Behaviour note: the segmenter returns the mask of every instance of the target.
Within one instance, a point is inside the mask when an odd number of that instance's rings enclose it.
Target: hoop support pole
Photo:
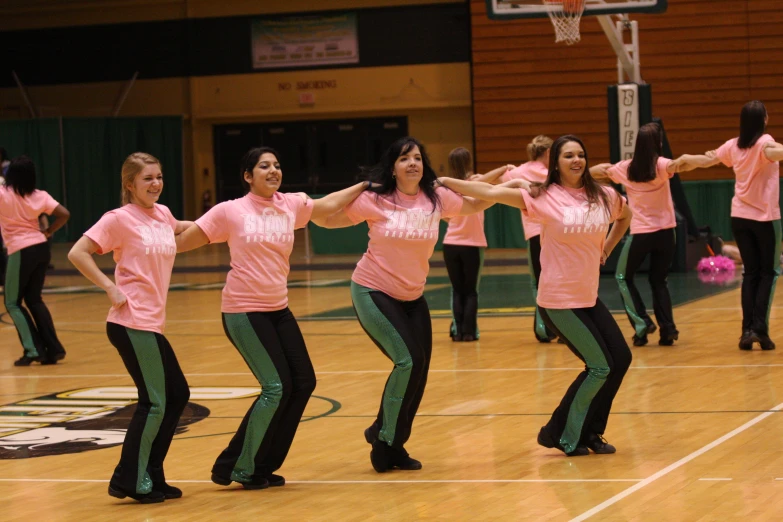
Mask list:
[[[614,24],[610,15],[597,15],[597,19],[616,55],[618,59],[618,83],[624,83],[624,76],[636,83],[642,83],[640,71],[640,66],[638,58],[638,25],[636,21],[628,21],[624,14],[624,19]],[[623,31],[627,24],[630,26],[632,40],[631,44],[625,44],[623,37]]]

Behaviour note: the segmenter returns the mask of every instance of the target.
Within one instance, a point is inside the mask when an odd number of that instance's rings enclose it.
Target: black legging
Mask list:
[[[453,320],[450,330],[451,337],[460,336],[467,334],[471,335],[476,339],[480,338],[477,323],[478,299],[478,289],[481,269],[483,264],[483,247],[443,244],[443,253],[448,275],[452,285],[452,310]]]
[[[52,362],[66,353],[57,336],[51,315],[48,308],[42,299],[42,294],[46,273],[51,257],[50,248],[47,241],[21,249],[9,256],[6,268],[4,294],[5,306],[15,325],[26,356]],[[23,299],[26,307],[22,306]]]
[[[616,278],[628,317],[637,337],[641,338],[647,335],[648,327],[653,324],[634,281],[634,276],[646,257],[650,255],[649,281],[652,291],[654,313],[660,329],[660,335],[662,339],[672,338],[678,334],[673,318],[672,304],[667,282],[668,275],[675,251],[675,229],[671,228],[648,233],[635,234],[628,237],[623,247],[616,270]]]
[[[548,327],[564,340],[573,353],[585,363],[585,370],[580,373],[570,386],[546,426],[548,432],[559,441],[567,453],[573,451],[580,442],[586,442],[592,435],[602,435],[605,431],[613,400],[631,363],[632,355],[619,327],[609,311],[598,299],[594,307],[577,309],[541,309],[542,316]]]
[[[377,418],[369,429],[372,439],[376,438],[397,449],[402,449],[411,434],[413,422],[425,390],[432,351],[432,331],[430,314],[426,299],[422,296],[412,301],[400,301],[382,292],[365,287],[352,282],[351,289],[353,304],[361,326],[373,341],[395,365],[387,380]]]
[[[138,390],[138,402],[127,431],[123,445],[120,461],[115,470],[110,482],[111,486],[129,493],[147,494],[156,486],[155,482],[164,480],[163,463],[171,444],[179,419],[187,404],[190,396],[188,384],[170,344],[164,336],[158,333],[129,328],[109,321],[106,328],[109,340],[118,351]]]
[[[528,257],[529,267],[532,271],[531,286],[534,303],[537,299],[538,285],[542,269],[540,261],[541,248],[540,235],[532,236],[528,241]],[[536,304],[535,309],[533,326],[534,334],[537,340],[541,342],[549,342],[557,336],[547,326],[541,317],[540,308]]]
[[[281,467],[289,451],[308,401],[316,386],[316,376],[302,335],[297,322],[291,311],[287,307],[281,310],[269,312],[223,313],[223,324],[225,333],[240,353],[262,387],[261,394],[251,405],[227,448],[219,455],[212,469],[212,473],[224,479],[239,482],[250,482],[257,478],[268,478],[270,474]]]
[[[744,266],[741,296],[743,315],[742,326],[743,332],[750,330],[764,336],[769,336],[769,317],[776,280],[780,272],[781,227],[780,220],[762,222],[748,219],[731,217],[732,229]]]

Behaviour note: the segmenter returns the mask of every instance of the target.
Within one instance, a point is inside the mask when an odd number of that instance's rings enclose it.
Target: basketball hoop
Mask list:
[[[565,42],[568,46],[580,41],[580,22],[585,6],[585,0],[543,0],[543,2],[548,8],[547,12],[551,20],[555,30],[556,38],[556,43]]]

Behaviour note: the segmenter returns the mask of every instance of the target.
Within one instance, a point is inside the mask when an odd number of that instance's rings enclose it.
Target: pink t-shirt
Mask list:
[[[598,206],[590,207],[584,189],[573,189],[552,184],[535,199],[526,191],[521,189],[528,217],[542,225],[541,242],[541,264],[542,268],[536,303],[543,308],[562,309],[589,308],[596,304],[599,281],[600,262],[609,225],[621,215],[626,200],[611,187],[602,187],[609,199],[609,212]]]
[[[488,246],[484,230],[484,212],[482,211],[475,214],[464,216],[457,216],[449,219],[447,231],[444,237],[443,244],[454,245],[484,247]]]
[[[781,216],[779,202],[779,162],[771,161],[764,155],[764,144],[775,141],[769,134],[765,134],[751,147],[747,149],[740,149],[737,145],[738,138],[731,139],[716,150],[717,157],[725,165],[733,168],[736,177],[735,188],[735,194],[732,200],[731,216],[759,221],[769,221],[778,220]]]
[[[502,183],[515,179],[522,179],[531,182],[545,183],[548,175],[548,167],[540,161],[529,161],[503,174],[500,179]],[[524,213],[522,213],[522,225],[526,241],[541,234],[541,226],[537,223],[532,222],[532,220],[527,219]]]
[[[46,242],[46,237],[40,230],[38,218],[41,214],[51,215],[59,203],[49,195],[46,191],[36,190],[25,197],[21,197],[12,189],[0,184],[0,230],[7,250],[7,254],[10,255],[26,247]]]
[[[115,274],[115,284],[127,297],[127,303],[119,308],[111,307],[107,320],[133,329],[163,333],[165,325],[166,301],[176,250],[174,231],[177,221],[166,206],[158,204],[149,209],[133,204],[127,204],[103,215],[99,221],[84,234],[97,244],[99,254],[114,252],[113,258],[116,263]]]
[[[667,173],[667,168],[672,160],[660,156],[657,161],[656,172],[656,177],[648,182],[633,182],[628,179],[628,170],[631,160],[624,160],[612,166],[607,172],[612,181],[625,186],[629,204],[633,212],[630,228],[632,234],[650,233],[676,227],[676,222],[669,181],[673,174]]]
[[[442,208],[433,209],[432,203],[422,191],[413,197],[398,191],[390,195],[381,196],[365,191],[345,208],[344,212],[350,220],[356,224],[366,220],[369,226],[369,242],[368,249],[359,262],[352,276],[353,281],[363,286],[381,291],[400,301],[413,301],[422,295],[429,269],[429,261],[438,238],[441,217],[452,218],[460,213],[463,201],[461,196],[444,187],[437,187],[436,192],[440,199]]]
[[[311,218],[314,202],[300,193],[284,193],[276,192],[272,198],[264,198],[248,192],[244,197],[218,204],[196,221],[211,243],[228,242],[230,250],[230,270],[223,290],[221,311],[227,313],[264,312],[282,310],[288,306],[287,280],[290,269],[289,259],[294,243],[294,230],[305,226]]]

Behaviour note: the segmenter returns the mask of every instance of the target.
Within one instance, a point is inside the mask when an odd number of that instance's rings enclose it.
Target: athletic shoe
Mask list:
[[[391,448],[386,442],[376,439],[372,444],[372,449],[370,455],[371,464],[377,473],[385,473],[390,468]]]
[[[378,439],[378,433],[374,431],[372,426],[364,431],[364,435],[365,439],[368,444],[373,444],[374,441]]]
[[[648,323],[647,324],[647,334],[650,334],[654,333],[658,329],[655,323],[650,322]]]
[[[408,453],[404,448],[398,449],[392,449],[388,466],[402,470],[421,470],[423,466],[421,462],[410,457]]]
[[[537,443],[542,446],[548,448],[556,448],[563,452],[568,456],[584,456],[589,455],[589,451],[587,447],[583,445],[578,445],[572,452],[566,452],[563,446],[553,438],[546,428],[546,426],[543,426],[540,431],[537,438]]]
[[[776,348],[775,344],[768,335],[759,334],[751,331],[751,336],[752,342],[758,342],[760,345],[762,350],[773,350]]]
[[[54,360],[59,361],[64,359],[66,355],[66,353],[63,349],[63,351],[59,351],[55,352],[54,359]]]
[[[634,335],[632,339],[633,343],[633,345],[638,347],[640,346],[644,346],[648,344],[648,339],[646,334],[642,336],[640,336]]]
[[[165,498],[164,494],[159,491],[154,490],[146,494],[131,493],[110,484],[108,488],[108,492],[110,496],[121,499],[129,497],[143,504],[158,503],[164,502]]]
[[[739,340],[739,349],[742,350],[748,351],[752,350],[752,348],[754,341],[753,336],[753,332],[749,330],[744,330]]]
[[[679,331],[675,330],[672,334],[666,335],[662,334],[658,344],[662,346],[672,346],[675,340],[678,340]]]
[[[280,487],[285,485],[285,477],[276,474],[270,473],[264,476],[265,477],[270,487]]]
[[[26,366],[30,366],[34,362],[42,362],[42,356],[32,357],[28,357],[27,355],[23,355],[23,356],[14,362],[14,366],[21,367]]]
[[[474,335],[470,334],[463,334],[462,337],[462,342],[474,342],[476,339]]]
[[[181,489],[170,485],[166,483],[164,471],[163,471],[162,467],[148,467],[148,472],[153,483],[152,491],[158,491],[164,494],[166,499],[175,499],[180,498],[183,496]]]
[[[616,453],[616,448],[612,445],[607,442],[602,435],[598,434],[590,435],[585,443],[585,446],[597,454],[612,454]]]

